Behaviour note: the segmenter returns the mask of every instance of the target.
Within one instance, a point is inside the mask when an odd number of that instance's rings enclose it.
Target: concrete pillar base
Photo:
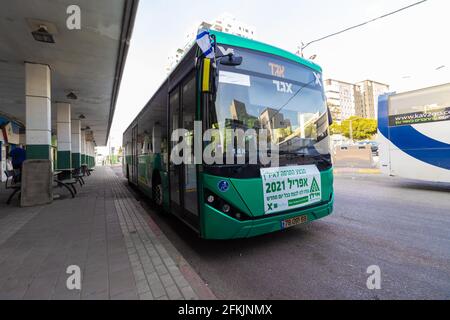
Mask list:
[[[23,163],[21,187],[21,206],[26,207],[50,204],[53,200],[53,178],[51,164],[50,160],[27,160]]]

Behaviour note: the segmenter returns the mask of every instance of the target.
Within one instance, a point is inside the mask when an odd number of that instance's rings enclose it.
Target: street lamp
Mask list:
[[[416,77],[416,75],[407,75],[409,74],[402,76],[401,79],[404,80],[411,79]],[[434,71],[439,71],[447,67],[445,66],[447,65],[442,65],[434,69]]]
[[[354,120],[350,119],[348,120],[349,122],[349,129],[350,139],[353,145],[354,142],[353,137],[353,132],[352,121]]]

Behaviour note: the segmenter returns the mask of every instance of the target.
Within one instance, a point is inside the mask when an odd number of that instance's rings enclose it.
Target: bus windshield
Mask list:
[[[326,104],[320,73],[300,64],[271,55],[239,48],[232,48],[235,54],[243,57],[243,63],[236,67],[219,65],[219,72],[218,85],[215,103],[209,115],[209,123],[212,128],[221,130],[230,129],[256,129],[266,129],[271,143],[277,144],[281,155],[284,153],[308,155],[329,154],[329,148],[328,143],[318,143],[328,136],[328,120]],[[221,51],[226,51],[231,49],[219,46]]]

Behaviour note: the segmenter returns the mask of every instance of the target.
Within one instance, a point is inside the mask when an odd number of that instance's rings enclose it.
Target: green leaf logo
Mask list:
[[[320,192],[320,188],[318,184],[316,179],[314,177],[313,180],[310,190],[310,193],[313,193]]]

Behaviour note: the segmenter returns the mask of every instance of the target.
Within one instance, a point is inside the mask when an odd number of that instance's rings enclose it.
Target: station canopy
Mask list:
[[[3,2],[0,12],[0,114],[25,124],[25,62],[47,64],[51,68],[52,132],[56,134],[56,102],[66,102],[72,104],[72,119],[82,119],[82,128],[90,128],[96,145],[106,145],[112,120],[138,4],[138,0],[61,0],[57,1],[39,0],[16,0]],[[70,30],[67,25],[67,20],[71,18],[74,11],[67,13],[68,7],[75,4],[80,8],[81,29]],[[39,30],[43,25],[51,35],[55,43],[37,41],[32,33]]]

